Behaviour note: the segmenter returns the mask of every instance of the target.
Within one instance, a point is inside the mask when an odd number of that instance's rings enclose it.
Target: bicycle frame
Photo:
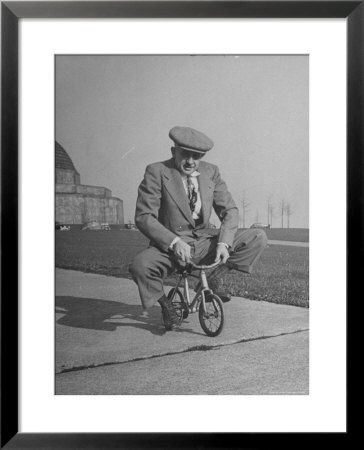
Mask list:
[[[212,290],[209,288],[206,274],[206,270],[212,269],[218,266],[221,261],[217,261],[209,265],[197,265],[191,262],[178,270],[179,279],[174,287],[168,292],[168,298],[175,302],[173,305],[178,313],[180,323],[188,317],[189,313],[193,313],[198,312],[198,316],[201,327],[207,336],[214,337],[219,335],[224,325],[224,317],[222,301],[219,296],[214,294]],[[188,276],[196,276],[191,274],[194,269],[199,270],[199,281],[199,287],[191,300]],[[183,293],[182,290],[181,283],[183,286]]]
[[[196,292],[192,300],[191,300],[189,291],[188,272],[186,271],[179,275],[179,279],[174,289],[174,293],[178,289],[180,285],[183,279],[184,296],[184,300],[188,308],[190,313],[193,313],[197,311],[200,301],[202,301],[203,305],[204,312],[206,313],[205,300],[205,292],[210,290],[209,289],[205,270],[201,269],[200,272],[200,276],[201,284],[199,288]]]

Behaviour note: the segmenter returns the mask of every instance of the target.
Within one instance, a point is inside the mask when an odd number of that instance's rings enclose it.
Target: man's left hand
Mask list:
[[[226,245],[220,243],[217,245],[215,261],[216,262],[220,260],[221,260],[222,263],[225,264],[230,255],[229,256],[229,252],[226,246]]]

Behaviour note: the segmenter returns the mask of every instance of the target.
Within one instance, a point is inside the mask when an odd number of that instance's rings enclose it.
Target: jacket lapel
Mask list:
[[[178,170],[173,167],[169,167],[164,173],[165,182],[165,186],[171,196],[181,211],[189,222],[194,226],[194,220],[192,216],[188,202],[187,196],[183,185],[182,178]]]

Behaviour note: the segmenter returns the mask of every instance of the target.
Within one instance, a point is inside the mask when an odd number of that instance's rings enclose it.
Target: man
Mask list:
[[[201,160],[213,146],[211,139],[201,132],[188,127],[176,126],[170,130],[169,135],[175,145],[171,148],[172,158],[166,161],[151,164],[147,166],[143,180],[139,186],[135,217],[135,224],[142,233],[150,239],[150,246],[137,255],[129,268],[134,280],[138,285],[141,301],[144,308],[149,308],[157,302],[161,305],[163,319],[166,330],[174,329],[178,323],[178,318],[171,302],[164,294],[163,280],[174,271],[179,262],[186,263],[192,261],[199,264],[209,264],[220,259],[222,263],[208,277],[210,287],[225,301],[231,299],[224,293],[219,291],[222,275],[232,269],[245,273],[249,273],[265,247],[267,239],[263,230],[257,229],[241,230],[237,233],[239,216],[238,210],[225,183],[221,178],[218,167]],[[221,221],[221,228],[217,230],[208,228],[212,207]]]

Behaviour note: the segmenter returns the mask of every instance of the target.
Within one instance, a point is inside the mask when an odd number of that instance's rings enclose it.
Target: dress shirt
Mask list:
[[[194,212],[193,212],[192,216],[194,220],[198,220],[200,217],[202,205],[201,200],[201,198],[199,186],[197,178],[200,174],[197,170],[191,174],[191,180],[194,185],[195,189],[197,193],[197,199]],[[185,191],[187,196],[188,196],[188,192],[187,177],[186,175],[181,175]],[[181,238],[178,236],[176,236],[171,243],[169,247],[170,247],[172,250],[176,242],[178,242]],[[229,248],[229,246],[224,243],[220,242],[217,244],[221,244]]]
[[[202,204],[201,203],[201,197],[200,193],[199,184],[197,178],[200,174],[200,173],[196,171],[191,174],[191,180],[195,188],[195,190],[197,194],[197,198],[194,211],[192,214],[192,216],[194,220],[198,220],[200,217]],[[187,177],[186,175],[182,175],[182,179],[185,191],[187,196],[188,196],[188,188]]]

